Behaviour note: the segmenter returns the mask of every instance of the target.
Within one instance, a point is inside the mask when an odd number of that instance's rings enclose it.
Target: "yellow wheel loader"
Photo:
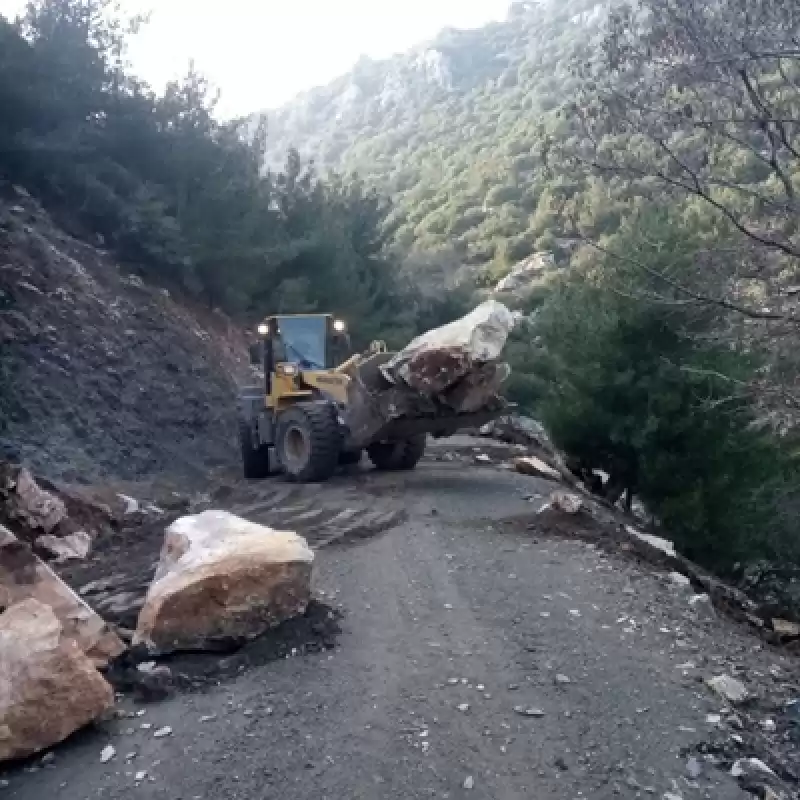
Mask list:
[[[250,348],[250,359],[259,383],[242,388],[239,399],[239,425],[244,474],[247,479],[262,479],[279,470],[298,482],[320,482],[329,479],[339,465],[358,463],[365,450],[375,467],[382,470],[411,470],[424,455],[427,435],[448,436],[461,429],[478,427],[502,414],[503,408],[483,409],[478,413],[455,413],[423,397],[411,398],[388,381],[379,368],[394,356],[382,342],[374,342],[366,353],[352,355],[346,324],[329,314],[271,316],[258,326],[259,341]]]

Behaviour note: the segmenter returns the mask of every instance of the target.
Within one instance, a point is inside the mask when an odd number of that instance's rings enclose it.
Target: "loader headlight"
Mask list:
[[[293,364],[279,364],[276,368],[277,373],[289,377],[293,377],[297,375],[299,370],[297,365]]]
[[[347,327],[345,321],[340,319],[335,319],[333,322],[333,326],[334,330],[338,333],[344,333]]]
[[[269,326],[265,323],[261,323],[263,324],[259,324],[257,330],[259,335],[264,336],[269,335]]]

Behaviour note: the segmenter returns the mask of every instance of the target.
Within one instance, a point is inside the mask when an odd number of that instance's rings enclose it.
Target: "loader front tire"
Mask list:
[[[290,480],[306,483],[321,482],[330,478],[338,466],[342,442],[342,436],[334,409],[327,404],[301,403],[282,413],[278,419],[277,433],[275,445],[277,458],[284,472]]]
[[[239,420],[239,433],[244,477],[248,480],[261,480],[267,478],[271,474],[270,463],[270,447],[266,445],[256,446],[250,424],[244,419]]]
[[[420,435],[407,440],[372,444],[367,449],[368,455],[376,469],[384,471],[405,471],[414,469],[424,454],[427,440],[425,435]]]

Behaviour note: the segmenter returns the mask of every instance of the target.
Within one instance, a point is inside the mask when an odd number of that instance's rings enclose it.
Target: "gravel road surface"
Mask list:
[[[534,510],[551,485],[499,469],[430,459],[411,474],[367,477],[364,498],[371,508],[406,511],[399,525],[371,538],[318,550],[317,589],[322,600],[343,610],[342,631],[334,650],[274,661],[225,679],[201,692],[176,695],[162,703],[138,707],[126,698],[122,706],[138,716],[106,722],[58,748],[51,763],[32,762],[5,774],[0,796],[23,800],[256,800],[336,800],[392,798],[561,799],[647,798],[732,800],[748,797],[731,777],[705,763],[689,763],[685,749],[706,738],[715,724],[706,720],[722,706],[701,681],[738,657],[764,670],[788,667],[779,654],[762,649],[759,640],[728,622],[690,608],[685,591],[664,576],[577,540],[548,538],[547,532],[499,525],[499,520]],[[111,743],[117,755],[101,764],[101,750]],[[348,478],[316,491],[335,494]]]

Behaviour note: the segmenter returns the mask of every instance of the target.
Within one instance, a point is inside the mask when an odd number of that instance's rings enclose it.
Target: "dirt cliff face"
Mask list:
[[[223,315],[181,306],[165,290],[149,286],[117,265],[109,255],[64,233],[23,190],[0,185],[0,454],[27,463],[39,474],[68,481],[96,481],[113,477],[132,479],[158,472],[196,474],[236,460],[235,425],[236,380],[246,373],[246,352],[242,335]]]

